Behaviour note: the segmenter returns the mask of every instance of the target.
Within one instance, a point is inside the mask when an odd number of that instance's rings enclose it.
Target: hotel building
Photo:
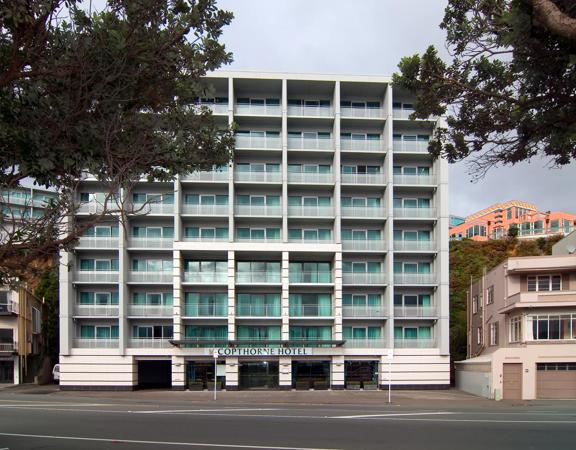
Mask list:
[[[210,108],[222,126],[237,123],[236,149],[233,165],[183,176],[172,182],[140,182],[132,191],[118,193],[136,206],[143,205],[146,212],[127,216],[125,227],[111,219],[89,230],[73,252],[61,254],[61,389],[132,389],[159,385],[184,390],[210,388],[216,374],[218,386],[231,390],[257,388],[374,389],[380,386],[441,388],[449,386],[448,235],[448,173],[446,161],[431,159],[426,145],[439,119],[411,120],[411,95],[394,87],[388,77],[218,72],[207,77],[213,93],[199,101]],[[102,208],[103,188],[95,181],[85,180],[79,189],[77,220]]]

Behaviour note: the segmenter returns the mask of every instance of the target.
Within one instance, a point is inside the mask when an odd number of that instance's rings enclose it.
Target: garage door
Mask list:
[[[522,398],[522,364],[518,363],[503,363],[503,400],[518,400]]]
[[[536,392],[537,398],[544,399],[576,399],[576,363],[537,363],[537,374],[536,381],[537,385]]]
[[[159,388],[171,388],[171,360],[148,360],[146,361],[138,361],[138,387],[142,389]]]

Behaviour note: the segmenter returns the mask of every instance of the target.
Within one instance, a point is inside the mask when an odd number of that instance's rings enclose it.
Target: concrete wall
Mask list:
[[[487,398],[493,398],[492,393],[492,377],[489,367],[486,371],[486,367],[478,367],[462,365],[456,365],[456,388],[463,391],[479,396]]]

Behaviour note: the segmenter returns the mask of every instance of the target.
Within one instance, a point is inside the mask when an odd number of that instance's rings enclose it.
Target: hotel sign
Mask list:
[[[275,356],[309,356],[313,355],[313,350],[310,348],[297,348],[281,347],[277,348],[271,347],[273,348],[223,348],[217,349],[218,355],[220,357],[237,357],[252,356],[256,357]]]

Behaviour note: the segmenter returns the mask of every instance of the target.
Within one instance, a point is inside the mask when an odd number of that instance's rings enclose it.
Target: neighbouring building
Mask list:
[[[546,237],[559,234],[568,234],[576,229],[576,215],[564,212],[540,212],[534,204],[515,200],[498,203],[466,217],[462,223],[458,223],[458,220],[451,221],[450,230],[450,240],[472,239],[478,241],[485,241],[491,239],[500,239],[508,236],[511,228],[516,228],[518,238],[531,238]]]
[[[43,349],[43,341],[41,333],[43,306],[43,301],[37,298],[25,288],[11,290],[7,288],[0,288],[0,383],[18,384],[25,382],[32,382],[40,367]]]
[[[61,389],[130,389],[152,386],[197,389],[208,388],[216,374],[219,385],[229,389],[272,388],[276,389],[375,388],[389,385],[388,358],[391,354],[393,387],[445,388],[449,386],[448,221],[447,162],[431,159],[426,145],[439,120],[410,120],[412,101],[408,94],[394,88],[387,77],[218,72],[207,78],[214,90],[200,102],[211,108],[221,126],[237,123],[235,162],[230,166],[180,177],[174,182],[141,182],[130,191],[117,194],[146,210],[146,214],[128,215],[126,227],[111,219],[89,230],[72,253],[62,253],[60,279]],[[102,187],[95,180],[84,180],[78,190],[78,221],[102,208]],[[218,355],[215,375],[213,354]]]
[[[576,255],[566,254],[562,255],[510,258],[472,284],[468,293],[468,322],[467,347],[468,359],[456,363],[456,385],[459,389],[489,398],[500,399],[576,399]]]

